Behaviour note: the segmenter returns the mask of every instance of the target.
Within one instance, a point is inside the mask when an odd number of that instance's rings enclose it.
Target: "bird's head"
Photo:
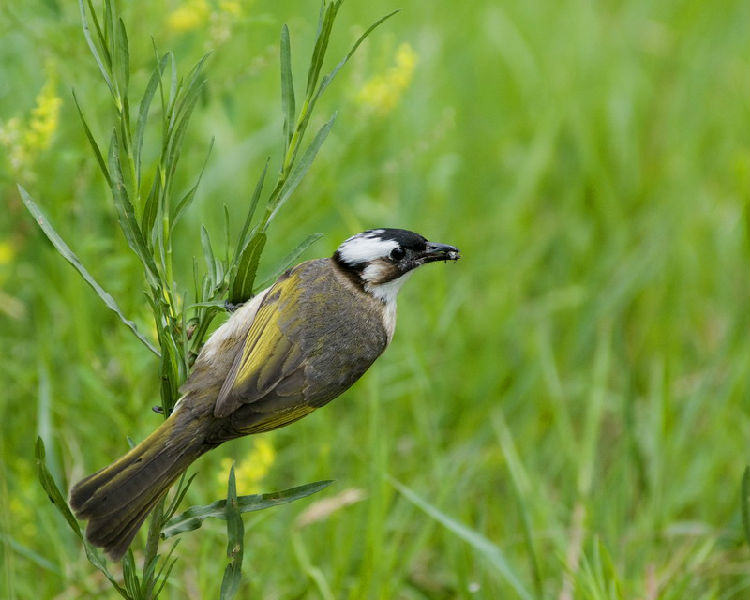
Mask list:
[[[460,257],[459,250],[453,246],[431,242],[421,235],[407,230],[382,228],[369,230],[355,235],[342,242],[334,254],[333,259],[343,269],[363,285],[366,291],[385,302],[393,301],[402,284],[417,267],[431,262],[442,261],[457,261]]]

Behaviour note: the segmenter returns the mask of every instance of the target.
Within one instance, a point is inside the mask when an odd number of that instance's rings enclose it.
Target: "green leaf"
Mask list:
[[[193,473],[190,477],[187,477],[187,471],[184,471],[178,483],[174,498],[165,512],[164,515],[165,520],[169,520],[174,514],[185,496],[197,473]]]
[[[41,485],[47,494],[49,499],[66,520],[71,529],[83,542],[88,561],[101,571],[107,577],[114,589],[124,597],[129,598],[126,590],[119,585],[109,571],[103,558],[83,537],[79,524],[70,510],[46,465],[46,451],[42,440],[39,436],[36,443],[35,454],[38,477]]]
[[[256,273],[259,262],[266,240],[266,234],[262,231],[258,231],[251,237],[250,241],[240,255],[236,272],[231,282],[230,289],[230,296],[229,301],[233,304],[237,304],[247,301],[252,295],[252,291]]]
[[[307,173],[323,143],[327,137],[335,121],[337,115],[335,113],[329,121],[324,124],[318,132],[313,140],[307,148],[299,162],[294,167],[289,177],[284,184],[277,200],[269,217],[264,226],[264,231],[266,230],[269,223],[274,218],[278,211],[288,199]]]
[[[79,273],[98,295],[108,308],[117,314],[120,319],[148,349],[156,355],[161,355],[156,347],[142,334],[138,330],[135,324],[126,317],[111,295],[104,290],[82,264],[78,258],[57,233],[39,208],[23,187],[18,187],[23,202],[39,226],[56,249]]]
[[[225,517],[227,524],[227,556],[229,561],[225,569],[220,591],[220,600],[228,600],[234,597],[239,589],[241,581],[241,570],[244,551],[244,526],[239,508],[235,482],[234,465],[229,474],[227,499],[225,506]]]
[[[335,0],[327,5],[326,4],[319,27],[308,72],[307,87],[307,98],[311,98],[315,90],[330,37],[331,30],[339,8],[341,4],[340,0]]]
[[[172,546],[163,561],[159,571],[156,576],[155,581],[160,581],[159,585],[152,597],[153,598],[158,598],[169,577],[174,566],[178,558],[171,558],[180,540],[178,538]]]
[[[156,66],[148,82],[140,103],[133,144],[133,148],[137,179],[138,185],[140,185],[141,175],[141,158],[143,138],[148,115],[152,101],[160,82],[162,74],[167,62],[169,55],[165,53],[158,61]],[[144,234],[151,229],[143,228]]]
[[[265,178],[269,164],[271,158],[267,158],[264,168],[253,192],[250,202],[247,215],[238,239],[238,243],[233,262],[236,263],[240,255],[247,245],[248,241],[247,237],[251,221],[257,208],[262,191]]]
[[[128,196],[120,164],[119,145],[116,133],[113,131],[109,156],[109,167],[112,178],[112,194],[117,213],[120,226],[130,247],[141,260],[148,281],[152,288],[159,289],[160,285],[158,277],[157,267],[144,239],[142,232],[136,219],[133,206]]]
[[[291,61],[291,52],[288,26],[284,24],[281,30],[280,53],[281,87],[281,92],[282,110],[284,121],[283,125],[285,144],[284,155],[291,141],[295,122],[295,102]]]
[[[217,275],[216,260],[213,251],[208,233],[204,226],[201,226],[201,239],[204,258],[207,266],[208,272],[212,286],[214,286],[217,280]]]
[[[112,93],[113,97],[117,97],[117,94],[108,70],[103,63],[96,46],[91,36],[87,21],[85,8],[82,0],[79,0],[79,5],[81,14],[83,33],[90,50],[99,68],[102,77]],[[111,60],[107,62],[111,65]],[[103,48],[107,48],[105,44]],[[92,15],[94,12],[92,9]]]
[[[125,25],[121,18],[118,18],[114,38],[114,68],[120,94],[123,99],[127,98],[129,83],[129,47],[127,34]]]
[[[143,213],[141,219],[141,230],[150,248],[153,248],[156,235],[155,226],[159,210],[159,201],[161,190],[161,178],[158,169],[154,176],[151,187],[143,208]]]
[[[87,3],[92,20],[94,24],[100,48],[104,55],[105,62],[110,70],[112,67],[112,60],[109,51],[107,41],[101,29],[96,12],[91,1],[92,0],[87,0]]]
[[[750,466],[746,466],[743,474],[742,483],[742,496],[741,507],[743,528],[746,542],[750,547]]]
[[[194,185],[189,189],[178,203],[176,207],[174,216],[171,221],[172,230],[180,218],[185,210],[189,207],[193,200],[200,184],[215,141],[215,137],[212,137],[209,148],[196,181]]]
[[[350,59],[354,54],[362,42],[380,25],[400,11],[400,9],[396,9],[382,17],[369,26],[367,30],[357,39],[348,53],[336,66],[329,74],[323,77],[320,87],[314,96],[316,100],[330,84],[340,70]]]
[[[315,482],[281,491],[263,494],[239,496],[237,500],[240,513],[257,511],[292,502],[313,494],[331,485],[333,481],[328,480]],[[181,533],[198,529],[202,526],[203,519],[211,518],[226,519],[225,508],[227,500],[221,500],[207,505],[193,506],[167,522],[162,530],[162,538],[168,538]]]
[[[69,508],[46,465],[46,451],[41,437],[37,437],[35,453],[38,477],[41,485],[47,494],[49,499],[66,520],[70,527],[79,538],[83,537],[77,521]]]
[[[282,273],[292,266],[303,252],[324,235],[321,233],[315,233],[310,235],[282,260],[276,268],[271,272],[273,273],[255,288],[259,290],[264,289],[273,283],[279,276]]]
[[[129,548],[121,562],[124,583],[127,590],[132,598],[141,598],[142,596],[140,582],[137,573],[134,556],[132,550]]]
[[[532,596],[520,581],[515,571],[508,563],[501,549],[484,536],[443,513],[436,507],[419,497],[416,493],[390,476],[389,481],[400,493],[403,497],[474,548],[492,564],[498,572],[515,590],[520,597],[525,600],[532,600]]]
[[[112,184],[110,175],[105,162],[98,145],[86,121],[74,90],[72,92],[75,105],[84,128],[85,134],[93,150],[98,163],[101,170],[104,175],[108,185],[111,187]]]

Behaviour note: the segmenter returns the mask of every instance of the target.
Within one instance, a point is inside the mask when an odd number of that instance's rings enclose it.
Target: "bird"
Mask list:
[[[170,416],[148,437],[115,462],[73,485],[68,501],[76,517],[87,522],[85,538],[115,561],[121,559],[147,516],[179,476],[202,454],[229,440],[289,425],[331,401],[352,386],[384,351],[393,338],[396,324],[396,302],[399,289],[418,267],[431,262],[459,260],[461,254],[456,247],[428,241],[424,236],[404,229],[382,228],[355,234],[339,245],[332,257],[305,261],[285,271],[272,285],[238,307],[203,345]]]

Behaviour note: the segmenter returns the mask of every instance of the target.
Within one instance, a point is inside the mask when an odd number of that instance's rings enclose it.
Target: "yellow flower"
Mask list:
[[[0,146],[4,146],[12,170],[18,175],[26,177],[31,176],[31,169],[39,154],[50,146],[54,133],[59,125],[59,113],[62,100],[55,94],[56,82],[56,76],[52,68],[47,67],[48,77],[37,96],[35,106],[32,110],[26,125],[20,117],[13,117],[3,124],[0,122]]]
[[[395,65],[382,74],[373,77],[365,83],[356,96],[357,102],[377,113],[383,115],[391,111],[397,104],[404,91],[411,83],[417,60],[417,56],[411,45],[407,43],[402,43],[397,50],[395,60]]]
[[[36,99],[36,106],[32,111],[28,126],[24,136],[24,142],[28,148],[38,151],[48,148],[51,142],[52,136],[57,128],[59,120],[59,111],[62,101],[55,93],[55,78],[50,77],[45,83]]]
[[[210,13],[210,9],[206,0],[190,0],[170,13],[168,20],[169,27],[177,32],[186,32],[197,28],[205,23]]]
[[[263,479],[270,469],[275,460],[276,453],[271,440],[267,437],[260,437],[253,440],[253,448],[247,457],[236,462],[229,458],[221,459],[221,471],[218,476],[218,480],[221,490],[225,493],[230,470],[233,463],[238,494],[247,494],[258,493]]]

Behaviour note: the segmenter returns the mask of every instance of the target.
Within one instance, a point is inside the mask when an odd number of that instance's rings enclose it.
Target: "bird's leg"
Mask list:
[[[226,311],[232,313],[235,311],[245,303],[241,303],[243,302],[237,304],[229,303],[231,302],[227,301],[224,303],[224,307]]]

